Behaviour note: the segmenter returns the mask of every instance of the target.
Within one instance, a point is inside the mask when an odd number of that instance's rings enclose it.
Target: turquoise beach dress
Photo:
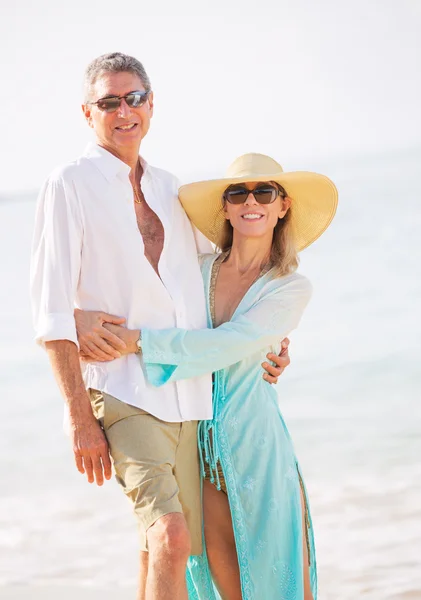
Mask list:
[[[317,600],[317,580],[313,530],[305,488],[291,439],[279,408],[276,388],[263,380],[261,364],[269,351],[279,352],[280,341],[297,326],[311,294],[311,286],[307,279],[296,273],[276,278],[271,270],[260,277],[246,293],[229,322],[212,329],[214,290],[220,256],[210,254],[201,256],[201,267],[208,304],[208,330],[167,329],[163,330],[142,330],[142,347],[147,377],[153,385],[159,386],[169,381],[191,378],[209,372],[214,372],[213,397],[213,420],[199,422],[198,435],[203,477],[206,461],[214,483],[219,487],[218,462],[222,468],[231,511],[241,579],[243,600],[303,600],[303,529],[300,489],[305,494],[305,536],[309,555],[311,588]],[[220,596],[212,581],[205,546],[202,555],[190,557],[187,574],[189,600],[220,600]]]

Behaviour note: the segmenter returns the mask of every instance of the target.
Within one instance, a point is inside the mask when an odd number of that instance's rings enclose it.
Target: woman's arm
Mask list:
[[[188,330],[174,328],[162,330],[142,329],[142,352],[148,378],[153,385],[158,386],[168,382],[197,376],[222,369],[239,361],[270,345],[278,343],[296,328],[311,294],[311,285],[306,278],[296,278],[269,292],[257,302],[249,311],[214,329]]]

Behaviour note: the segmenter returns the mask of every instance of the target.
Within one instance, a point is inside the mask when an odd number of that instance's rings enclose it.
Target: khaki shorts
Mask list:
[[[90,389],[90,397],[94,414],[101,424],[108,440],[117,480],[132,503],[139,526],[141,549],[147,551],[147,530],[161,517],[170,513],[181,513],[185,515],[191,538],[191,554],[202,554],[202,519],[200,478],[197,439],[197,421],[178,423],[165,422],[138,408],[120,401],[104,392]]]

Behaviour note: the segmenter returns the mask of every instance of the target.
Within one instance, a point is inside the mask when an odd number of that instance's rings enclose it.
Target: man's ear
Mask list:
[[[89,104],[83,104],[82,107],[81,107],[84,114],[86,120],[88,124],[92,129],[93,127],[91,109],[91,108]]]
[[[154,96],[152,91],[148,97],[148,101],[147,99],[149,106],[150,118],[154,117],[153,116],[154,110]]]

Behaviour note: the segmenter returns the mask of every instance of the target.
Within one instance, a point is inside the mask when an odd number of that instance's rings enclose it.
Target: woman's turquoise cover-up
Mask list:
[[[199,423],[199,443],[202,460],[208,460],[212,474],[218,485],[217,462],[221,463],[226,483],[234,530],[244,600],[302,600],[304,596],[303,585],[303,534],[300,489],[304,491],[306,502],[306,539],[310,562],[310,578],[314,599],[318,596],[313,530],[305,489],[291,439],[279,409],[276,389],[263,380],[261,364],[269,351],[279,352],[280,341],[296,328],[311,294],[311,285],[307,279],[296,273],[276,278],[271,270],[258,279],[244,296],[230,321],[212,330],[211,303],[213,296],[212,266],[218,255],[210,254],[201,256],[201,265],[208,305],[208,330],[169,329],[165,330],[142,330],[143,357],[148,378],[153,385],[160,386],[167,382],[214,372],[213,419]],[[189,600],[220,600],[220,596],[212,582],[205,549],[202,555],[190,557],[187,575]]]

